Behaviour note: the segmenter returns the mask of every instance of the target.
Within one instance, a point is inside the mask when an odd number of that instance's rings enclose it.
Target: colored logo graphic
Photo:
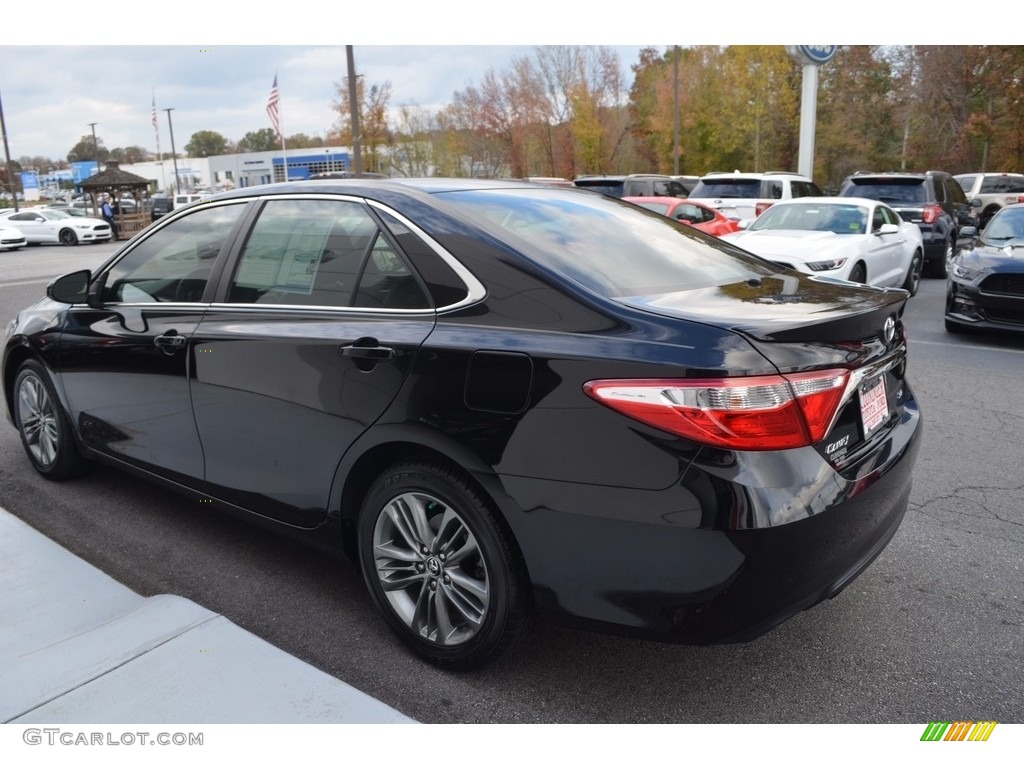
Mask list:
[[[954,722],[930,722],[921,737],[920,741],[987,741],[998,722],[992,721],[973,722],[969,721],[956,721]]]

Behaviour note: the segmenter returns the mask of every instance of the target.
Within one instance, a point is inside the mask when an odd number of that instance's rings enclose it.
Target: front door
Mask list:
[[[189,383],[195,365],[190,340],[206,309],[204,295],[215,262],[245,207],[236,203],[199,210],[160,229],[132,247],[95,279],[103,281],[100,307],[76,306],[69,310],[60,343],[60,367],[71,414],[87,446],[140,466],[160,468],[184,481],[202,479],[204,463],[192,413]]]

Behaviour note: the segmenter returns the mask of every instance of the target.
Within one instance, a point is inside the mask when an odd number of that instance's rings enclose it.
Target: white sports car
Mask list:
[[[13,226],[20,230],[25,236],[29,244],[54,243],[73,245],[80,243],[109,241],[112,235],[110,225],[100,219],[72,216],[62,210],[38,208],[29,208],[18,212],[6,211],[0,214],[0,226]]]
[[[23,233],[15,227],[5,222],[0,222],[0,251],[7,250],[14,250],[26,245],[26,239]]]
[[[723,240],[729,241],[752,253],[780,265],[804,272],[882,287],[902,287],[914,295],[918,291],[923,261],[922,235],[917,225],[905,221],[885,203],[864,198],[804,197],[775,202],[744,230],[722,236]]]

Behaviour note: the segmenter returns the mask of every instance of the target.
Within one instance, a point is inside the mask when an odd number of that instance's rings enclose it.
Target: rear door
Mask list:
[[[206,460],[206,485],[213,495],[264,515],[303,527],[315,526],[325,515],[332,482],[343,453],[387,408],[408,376],[421,344],[434,328],[435,313],[428,295],[389,233],[383,231],[368,208],[359,200],[294,196],[266,200],[237,256],[234,272],[225,276],[218,296],[195,333],[196,370],[192,385],[195,419]]]

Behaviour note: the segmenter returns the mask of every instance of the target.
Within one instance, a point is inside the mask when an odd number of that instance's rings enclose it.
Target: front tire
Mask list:
[[[495,660],[517,644],[528,625],[530,612],[530,588],[522,558],[509,530],[493,509],[488,499],[460,472],[443,462],[415,459],[393,466],[375,480],[362,505],[358,535],[361,567],[374,602],[391,628],[414,653],[436,665],[448,669],[469,670]]]
[[[84,468],[84,462],[75,443],[70,422],[56,395],[50,378],[43,366],[35,360],[28,360],[22,364],[15,379],[13,417],[29,459],[38,472],[49,479],[60,480],[76,475]]]
[[[858,263],[853,268],[850,273],[848,280],[860,284],[866,284],[867,276],[865,265],[862,263]]]
[[[77,245],[78,239],[73,230],[69,229],[62,229],[59,234],[59,240],[62,245],[71,246]]]

